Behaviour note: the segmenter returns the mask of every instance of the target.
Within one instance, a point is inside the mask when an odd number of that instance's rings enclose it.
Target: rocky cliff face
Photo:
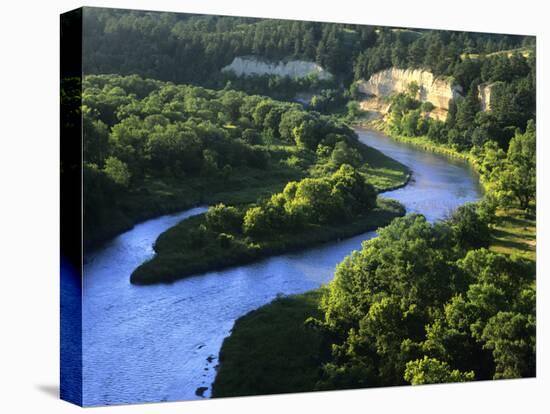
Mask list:
[[[403,69],[391,68],[376,73],[367,81],[358,81],[358,91],[366,95],[365,101],[361,103],[361,107],[378,106],[372,104],[371,101],[394,94],[407,91],[409,85],[413,82],[417,84],[419,88],[417,98],[423,102],[431,102],[435,108],[429,115],[434,118],[444,120],[449,106],[449,100],[454,99],[461,96],[462,88],[446,78],[437,78],[430,72],[417,69]],[[386,112],[390,107],[384,107]]]
[[[276,75],[282,77],[303,78],[309,75],[316,74],[318,78],[323,80],[332,78],[332,74],[314,62],[298,60],[271,62],[260,60],[254,57],[236,57],[231,64],[222,68],[222,72],[232,72],[238,76]]]

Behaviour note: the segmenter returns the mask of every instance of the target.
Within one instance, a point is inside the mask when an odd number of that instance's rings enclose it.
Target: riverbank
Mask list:
[[[201,387],[209,387],[203,394],[207,399],[211,394],[210,385],[215,381],[217,360],[222,344],[237,319],[269,302],[278,295],[295,295],[315,289],[332,279],[335,266],[354,250],[360,249],[362,241],[376,235],[368,233],[286,255],[274,256],[259,262],[183,279],[174,284],[158,284],[149,288],[137,287],[128,283],[128,277],[136,267],[150,256],[151,247],[161,234],[188,216],[166,216],[140,224],[100,251],[85,264],[87,305],[83,311],[85,346],[89,349],[85,389],[89,404],[119,403],[129,399],[142,402],[153,401],[162,395],[171,400],[197,399],[196,390]],[[476,198],[478,194],[472,173],[461,165],[450,166],[441,159],[437,159],[378,135],[366,141],[360,132],[359,138],[377,149],[393,159],[407,164],[414,169],[413,180],[404,188],[390,194],[411,210],[421,209],[434,218],[444,215],[451,201]],[[177,384],[177,387],[159,389],[157,372],[163,372],[162,384]],[[114,385],[108,380],[122,372],[127,374]],[[147,316],[146,336],[143,324],[134,322],[142,320],[146,312]],[[230,362],[229,354],[219,369]],[[269,372],[256,376],[257,383]],[[167,358],[158,358],[159,348]],[[271,349],[265,356],[275,355],[276,350]],[[254,343],[245,343],[253,352]],[[303,320],[295,319],[298,326],[304,322],[305,314]],[[120,337],[128,338],[121,347]],[[114,335],[100,335],[108,331]],[[104,349],[112,350],[106,356]]]
[[[288,181],[302,179],[306,174],[298,168],[282,167],[266,170],[247,168],[242,168],[224,180],[217,177],[190,177],[182,180],[174,179],[170,181],[149,177],[133,190],[121,197],[116,208],[108,216],[104,217],[101,225],[85,231],[85,248],[88,252],[99,246],[106,241],[131,228],[138,223],[152,218],[185,210],[198,205],[209,205],[222,202],[229,204],[244,204],[251,203],[262,197],[266,197],[282,190]]]
[[[536,258],[536,215],[526,212],[514,207],[508,208],[498,207],[496,213],[494,222],[491,226],[491,241],[489,249],[497,253],[514,254],[521,256],[531,261],[534,266]],[[475,171],[479,174],[477,158],[471,152],[462,152],[443,144],[430,141],[426,136],[414,137],[407,137],[392,133],[382,120],[374,120],[376,121],[357,122],[353,126],[379,131],[394,140],[415,146],[427,151],[444,155],[451,158],[463,160],[469,163]],[[480,183],[483,189],[487,192],[487,184],[480,178]]]
[[[311,316],[319,319],[322,315],[318,305],[321,295],[321,290],[317,289],[300,295],[278,298],[270,303],[239,318],[235,323],[232,334],[224,340],[219,358],[220,365],[218,373],[212,387],[212,398],[225,397],[285,393],[305,392],[314,390],[316,382],[320,379],[322,363],[330,356],[329,348],[324,344],[322,334],[305,326],[304,321]]]
[[[134,270],[131,276],[131,283],[141,285],[160,283],[169,283],[188,276],[253,262],[271,256],[300,250],[336,240],[347,238],[385,226],[395,218],[405,214],[405,209],[397,201],[380,198],[377,201],[377,207],[349,222],[340,222],[322,225],[307,225],[303,230],[290,233],[274,234],[267,240],[251,244],[244,236],[227,240],[206,237],[199,242],[203,245],[197,246],[198,241],[193,238],[194,231],[205,223],[205,215],[200,215],[181,222],[161,235],[157,240],[154,247],[157,254],[150,260],[144,263]]]
[[[353,122],[352,125],[356,127],[376,130],[399,142],[413,145],[426,151],[441,154],[451,158],[460,159],[469,162],[477,172],[477,165],[475,157],[472,154],[459,151],[444,144],[434,142],[430,140],[425,136],[413,137],[408,137],[392,133],[383,120],[377,120]]]

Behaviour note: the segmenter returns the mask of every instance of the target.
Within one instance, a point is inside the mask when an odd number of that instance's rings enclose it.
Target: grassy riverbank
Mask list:
[[[404,215],[405,211],[397,201],[378,198],[377,207],[365,214],[357,217],[351,221],[319,225],[309,224],[302,230],[290,233],[277,233],[262,241],[252,242],[243,235],[229,239],[220,239],[217,234],[207,232],[199,243],[194,237],[194,230],[205,223],[205,215],[199,215],[183,221],[160,236],[155,244],[156,256],[138,267],[132,274],[131,282],[135,284],[169,283],[181,278],[195,274],[248,263],[273,255],[299,250],[329,241],[346,238],[382,227],[390,223],[394,218]]]
[[[320,289],[303,294],[279,298],[253,311],[237,320],[229,337],[224,340],[220,354],[220,367],[213,386],[213,397],[219,397],[315,391],[317,382],[322,378],[321,365],[327,361],[327,355],[330,347],[323,343],[323,339],[316,330],[306,328],[305,321],[310,317],[318,318],[321,293]],[[492,239],[490,250],[506,254],[516,254],[531,260],[535,272],[535,219],[516,210],[506,211],[498,210],[496,223],[491,230]]]
[[[491,233],[492,237],[491,242],[490,249],[495,252],[507,254],[515,254],[523,257],[531,261],[535,266],[536,256],[536,215],[527,213],[518,209],[498,209],[496,213],[496,218],[495,222],[491,227]]]
[[[323,338],[317,331],[307,328],[303,322],[308,316],[322,317],[317,305],[321,295],[321,290],[314,290],[301,295],[277,298],[272,302],[239,318],[235,323],[233,334],[225,339],[220,354],[220,368],[212,389],[212,397],[224,397],[312,391],[321,374],[320,367],[328,356],[328,348],[323,345]]]
[[[413,145],[422,149],[428,152],[432,152],[444,155],[448,157],[464,160],[469,162],[476,168],[475,159],[469,152],[462,152],[450,147],[445,144],[432,141],[425,136],[411,137],[396,134],[391,131],[382,120],[373,120],[375,121],[359,122],[355,123],[355,126],[373,129],[381,132],[393,139],[397,141]]]

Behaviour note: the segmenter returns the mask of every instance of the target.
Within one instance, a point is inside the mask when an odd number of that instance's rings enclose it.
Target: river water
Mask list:
[[[83,404],[87,406],[147,402],[197,399],[196,390],[200,387],[207,387],[203,397],[209,397],[211,385],[215,377],[218,354],[224,338],[228,336],[235,320],[246,313],[272,300],[279,294],[297,294],[316,288],[331,280],[336,264],[351,252],[361,247],[361,242],[375,236],[375,232],[369,232],[346,240],[330,243],[301,252],[269,258],[256,263],[190,277],[169,285],[135,286],[129,283],[130,274],[140,264],[154,254],[152,246],[159,234],[186,218],[205,211],[206,207],[197,207],[184,212],[147,221],[120,235],[86,258],[84,268],[83,299]],[[422,213],[431,221],[443,218],[451,211],[466,202],[480,198],[481,194],[478,177],[467,164],[396,142],[379,133],[366,130],[357,130],[361,141],[410,167],[413,172],[411,181],[406,187],[383,194],[402,202],[409,212]]]

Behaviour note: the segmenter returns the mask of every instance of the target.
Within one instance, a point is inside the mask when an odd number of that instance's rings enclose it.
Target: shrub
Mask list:
[[[241,212],[237,208],[220,203],[220,204],[209,208],[205,216],[208,228],[214,231],[222,233],[222,232],[231,233],[239,232],[242,226],[243,217]]]

